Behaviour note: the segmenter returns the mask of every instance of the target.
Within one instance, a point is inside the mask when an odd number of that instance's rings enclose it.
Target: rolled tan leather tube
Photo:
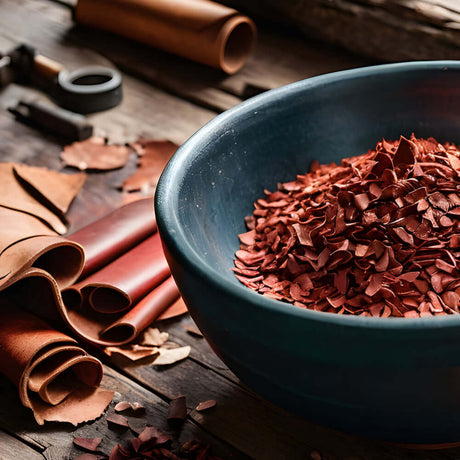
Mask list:
[[[252,20],[233,9],[208,0],[79,0],[75,9],[75,19],[79,23],[105,30],[207,65],[221,69],[230,74],[237,72],[244,64],[253,46],[256,35],[256,27]]]
[[[2,298],[0,302],[0,370],[18,387],[21,402],[32,410],[36,420],[41,426],[45,420],[56,421],[67,421],[75,425],[96,417],[103,411],[112,399],[114,392],[98,389],[103,372],[101,363],[78,346],[75,340],[49,327],[45,322]]]

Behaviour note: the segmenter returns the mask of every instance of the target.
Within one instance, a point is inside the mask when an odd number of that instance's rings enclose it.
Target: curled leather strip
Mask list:
[[[80,277],[84,278],[110,262],[155,232],[157,228],[154,216],[154,205],[152,197],[135,201],[117,209],[98,220],[68,236],[70,240],[80,244],[85,250],[85,263]]]
[[[22,278],[25,271],[31,267],[43,269],[55,279],[59,289],[63,289],[74,283],[79,276],[84,264],[84,255],[83,248],[77,243],[68,240],[60,236],[44,235],[39,235],[23,239],[7,247],[0,255],[0,263],[2,279],[0,281],[0,291],[5,289]]]
[[[64,292],[66,300],[69,294],[73,294],[65,304],[69,305],[71,297],[79,297],[78,301],[79,305],[84,298],[96,312],[105,313],[117,313],[125,310],[138,301],[148,292],[170,275],[169,268],[164,257],[159,234],[155,233],[135,247],[98,271],[73,286]]]
[[[46,421],[66,421],[75,425],[95,418],[100,415],[112,399],[114,392],[98,388],[103,372],[101,363],[95,358],[89,355],[71,338],[53,329],[36,316],[19,309],[4,298],[0,299],[0,367],[7,377],[18,387],[21,402],[32,410],[36,421],[41,425]]]
[[[68,238],[83,244],[87,257],[79,282],[61,292],[64,300],[62,315],[73,332],[86,341],[103,346],[123,345],[131,341],[154,320],[160,317],[165,318],[182,314],[187,311],[184,302],[179,300],[180,294],[171,276],[163,251],[160,237],[156,230],[152,198],[136,201],[124,206],[73,234]]]
[[[63,297],[71,327],[78,335],[86,340],[99,345],[121,345],[132,340],[179,297],[179,292],[171,277],[168,265],[164,256],[159,235],[155,233],[135,247],[97,272],[63,292]]]

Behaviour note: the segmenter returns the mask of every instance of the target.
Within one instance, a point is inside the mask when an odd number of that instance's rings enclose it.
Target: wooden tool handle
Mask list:
[[[34,71],[42,78],[46,80],[54,80],[57,76],[64,68],[64,66],[58,62],[39,54],[34,57]]]

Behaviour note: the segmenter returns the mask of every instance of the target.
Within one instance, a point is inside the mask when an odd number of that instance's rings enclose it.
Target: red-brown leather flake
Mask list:
[[[408,139],[402,137],[396,141],[383,140],[365,154],[343,159],[340,164],[321,165],[316,160],[307,174],[297,176],[296,180],[280,184],[275,192],[265,190],[264,197],[256,201],[253,215],[245,218],[248,231],[239,235],[241,245],[235,260],[235,275],[243,284],[267,297],[291,303],[298,307],[334,313],[384,317],[393,316],[410,318],[459,313],[460,302],[460,153],[458,147],[451,143],[441,144],[434,139],[418,139],[413,135]]]

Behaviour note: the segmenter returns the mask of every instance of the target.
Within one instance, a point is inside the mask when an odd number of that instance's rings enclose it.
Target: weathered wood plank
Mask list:
[[[253,458],[306,459],[312,451],[319,451],[327,459],[362,458],[366,459],[437,460],[456,459],[460,458],[460,449],[454,449],[442,452],[418,451],[407,450],[382,443],[341,433],[309,422],[285,411],[238,384],[236,377],[230,378],[229,373],[223,373],[220,364],[214,373],[210,358],[203,359],[204,366],[199,363],[204,352],[204,344],[201,344],[202,352],[198,353],[192,352],[193,359],[189,359],[166,368],[146,365],[140,366],[120,358],[113,359],[112,364],[120,367],[130,377],[137,380],[144,386],[170,399],[180,394],[186,395],[191,417],[206,430],[219,437],[223,437],[231,444]],[[185,340],[180,330],[182,326],[177,323],[161,329],[170,331],[172,341],[181,336],[183,340],[177,340],[197,348],[196,339]],[[194,410],[198,403],[208,399],[216,399],[217,405],[208,412],[200,413]]]
[[[326,41],[371,58],[386,61],[445,59],[460,59],[460,3],[454,0],[289,0],[281,2],[274,0],[223,0],[222,3],[241,9],[258,18],[263,18],[295,28],[308,37]]]
[[[109,453],[115,444],[125,442],[135,436],[130,430],[109,429],[107,423],[105,414],[93,422],[74,427],[69,424],[48,423],[40,427],[34,421],[31,412],[20,404],[16,388],[4,378],[0,378],[0,389],[3,398],[0,407],[0,427],[9,432],[14,433],[19,439],[39,447],[42,451],[44,457],[49,460],[61,460],[75,457],[83,452],[73,445],[73,436],[80,436],[92,438],[97,437],[102,438],[101,449],[103,453]],[[121,400],[136,401],[144,405],[146,409],[145,414],[137,416],[125,415],[129,420],[140,426],[147,424],[154,426],[171,436],[173,440],[173,448],[177,449],[183,442],[196,438],[207,444],[211,444],[213,452],[223,458],[243,459],[247,457],[237,450],[210,435],[196,424],[189,420],[179,427],[174,427],[167,423],[168,404],[156,395],[109,368],[105,366],[104,373],[103,386],[115,390],[116,394],[114,400],[109,407],[106,414],[112,414],[114,405]],[[24,459],[29,457],[23,456],[14,457],[2,456],[2,437],[0,437],[0,459],[5,460],[16,458]],[[37,458],[43,458],[40,454]]]
[[[191,345],[191,359],[195,360],[202,365],[211,369],[215,372],[227,378],[236,384],[240,384],[239,380],[217,356],[211,349],[206,340],[189,334],[183,327],[195,324],[188,314],[180,318],[155,323],[155,327],[157,327],[162,331],[169,333],[172,341],[184,346],[185,345]]]
[[[28,460],[43,460],[43,455],[36,451],[19,440],[11,436],[4,431],[0,429],[0,459],[5,460],[21,459]]]

